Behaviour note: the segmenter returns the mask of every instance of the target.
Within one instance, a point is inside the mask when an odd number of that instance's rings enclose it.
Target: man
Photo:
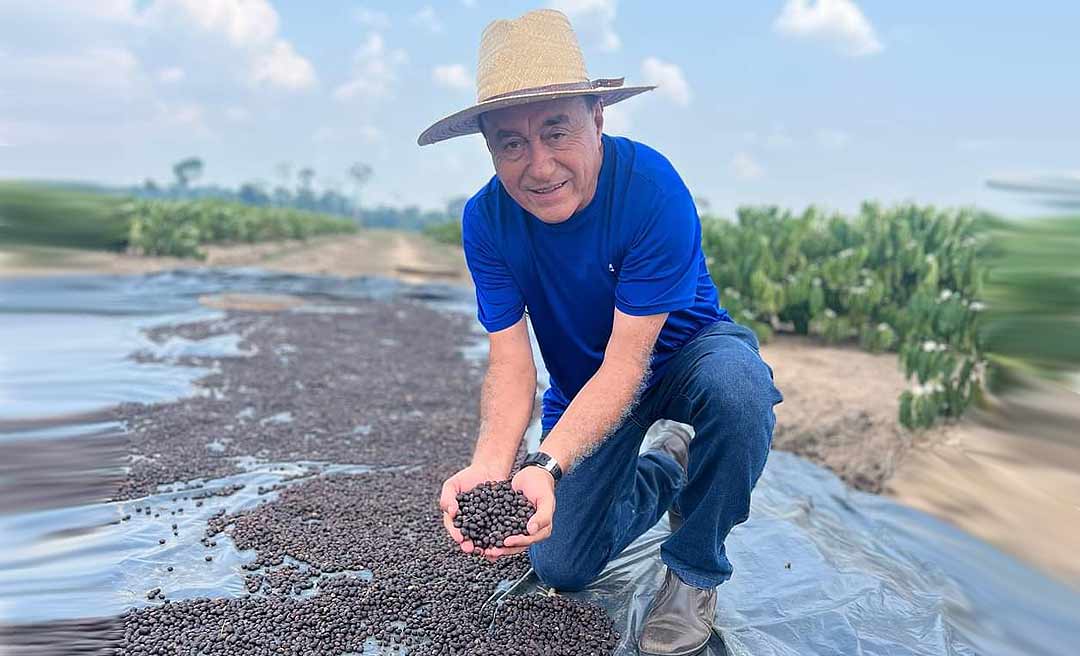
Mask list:
[[[440,501],[448,531],[465,552],[478,551],[453,525],[457,494],[485,481],[507,479],[532,412],[537,378],[525,315],[529,317],[551,379],[544,397],[541,446],[511,480],[538,508],[525,535],[506,538],[504,547],[481,551],[489,560],[526,550],[539,579],[558,590],[573,591],[587,586],[614,556],[668,512],[672,532],[660,551],[668,573],[647,615],[639,641],[642,653],[672,656],[698,652],[711,637],[717,586],[732,575],[723,544],[730,529],[747,518],[751,491],[764,467],[774,427],[773,406],[782,400],[751,331],[734,323],[720,305],[700,247],[701,225],[690,193],[665,157],[643,144],[603,134],[603,107],[654,87],[623,87],[621,79],[590,80],[569,21],[560,13],[546,9],[489,25],[483,33],[478,68],[478,104],[436,123],[419,137],[421,145],[464,134],[482,132],[497,175],[467,202],[463,216],[463,246],[476,289],[479,319],[490,334],[490,358],[481,398],[481,425],[472,463],[445,482]],[[639,455],[647,428],[659,418],[693,425],[694,436],[683,430],[666,430]]]

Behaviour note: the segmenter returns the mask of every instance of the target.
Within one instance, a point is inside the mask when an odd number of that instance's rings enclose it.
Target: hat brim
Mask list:
[[[484,102],[452,114],[438,121],[425,130],[418,138],[418,145],[423,146],[452,138],[480,132],[478,116],[482,113],[502,108],[547,100],[574,96],[593,95],[600,96],[605,107],[655,88],[655,85],[567,90],[521,94]]]

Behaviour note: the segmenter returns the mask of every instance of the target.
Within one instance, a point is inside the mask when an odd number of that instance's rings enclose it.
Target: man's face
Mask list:
[[[482,120],[483,130],[496,172],[506,190],[519,205],[546,223],[560,223],[587,205],[594,195],[602,160],[601,136],[603,121],[601,103],[597,102],[593,110],[587,108],[584,98],[577,97],[537,102],[486,112]]]

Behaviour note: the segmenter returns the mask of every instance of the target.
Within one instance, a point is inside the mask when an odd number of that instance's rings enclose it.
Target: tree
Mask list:
[[[300,184],[300,190],[310,193],[312,189],[312,185],[315,175],[315,171],[310,167],[304,167],[297,173]]]
[[[447,202],[446,208],[446,212],[450,219],[456,221],[460,221],[463,215],[465,205],[469,198],[465,196],[459,196],[451,199]]]
[[[347,172],[354,186],[354,192],[353,201],[356,210],[359,210],[360,205],[361,189],[371,177],[373,173],[372,167],[364,163],[356,162],[350,166]]]
[[[249,182],[243,184],[238,191],[238,199],[242,202],[253,205],[264,205],[268,204],[270,200],[270,196],[260,184],[253,182]]]
[[[711,208],[711,202],[706,198],[702,196],[697,196],[693,198],[700,215],[708,214]]]
[[[316,208],[317,200],[313,191],[313,182],[315,175],[314,169],[310,167],[303,167],[297,174],[299,181],[299,186],[296,196],[296,205],[301,208],[312,210]]]
[[[189,157],[178,162],[173,165],[173,170],[176,181],[176,186],[181,189],[187,189],[190,183],[200,177],[203,171],[204,167],[203,161],[197,157]]]

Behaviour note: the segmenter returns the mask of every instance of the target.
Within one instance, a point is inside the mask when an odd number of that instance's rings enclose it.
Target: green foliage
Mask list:
[[[462,242],[462,229],[460,220],[451,220],[441,223],[429,224],[423,228],[423,233],[435,240],[444,243],[460,246]]]
[[[888,210],[867,202],[854,218],[825,214],[812,207],[798,215],[772,207],[738,209],[736,223],[717,219],[703,221],[703,247],[722,302],[736,320],[753,328],[763,340],[780,327],[802,334],[812,334],[834,343],[854,340],[870,351],[898,350],[905,373],[918,384],[901,398],[901,421],[908,426],[928,426],[941,417],[958,417],[977,395],[985,375],[986,357],[977,327],[977,303],[987,271],[978,258],[986,248],[989,219],[970,210],[948,211],[905,204]]]
[[[0,182],[0,242],[15,245],[39,245],[112,250],[122,250],[127,246],[128,222],[119,210],[123,203],[123,198],[89,191],[63,188],[51,185],[10,182]]]
[[[981,299],[980,339],[989,355],[992,390],[1004,391],[1004,383],[1035,375],[1059,382],[1080,368],[1080,219],[1080,215],[996,225],[991,232],[989,274]]]
[[[227,242],[253,242],[282,239],[304,239],[321,234],[355,232],[358,228],[353,220],[288,208],[259,207],[218,200],[166,201],[131,198],[53,185],[17,183],[0,183],[0,241],[9,244],[36,245],[131,251],[144,254],[204,258],[202,244]]]
[[[283,239],[304,239],[323,234],[355,232],[358,226],[350,220],[290,208],[258,207],[217,200],[206,199],[191,201],[170,201],[132,200],[123,208],[130,221],[129,246],[133,251],[144,254],[204,258],[206,253],[199,246],[209,243],[256,242]]]

